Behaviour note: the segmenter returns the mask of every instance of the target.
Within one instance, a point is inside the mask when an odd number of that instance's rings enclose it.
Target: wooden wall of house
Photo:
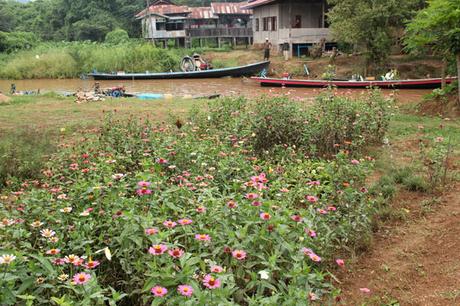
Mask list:
[[[279,25],[277,25],[277,30],[275,31],[267,30],[269,31],[263,31],[263,18],[268,17],[277,16],[277,23],[279,23],[279,4],[274,4],[270,5],[266,5],[261,7],[257,7],[257,8],[253,10],[253,22],[252,20],[254,43],[259,44],[264,42],[265,38],[269,38],[270,41],[274,42],[278,42],[278,31]],[[257,19],[259,24],[259,31],[256,31],[256,27]]]
[[[156,20],[155,16],[150,16],[147,18],[142,19],[142,30],[144,34],[144,38],[146,38],[150,39],[154,37],[154,33],[156,32]]]
[[[300,28],[323,28],[323,6],[325,1],[306,1],[293,0],[289,1],[280,3],[280,18],[279,22],[280,28],[287,28],[294,27],[297,15],[300,17]]]
[[[255,46],[263,44],[265,38],[269,38],[275,48],[279,48],[284,43],[313,43],[328,35],[328,30],[324,28],[324,12],[326,8],[326,0],[288,0],[277,3],[257,7],[253,9],[253,24],[254,42]],[[263,31],[263,17],[277,17],[277,23],[276,30],[272,31],[270,25],[268,31]],[[297,29],[295,25],[297,16],[300,17],[300,24]],[[257,31],[257,19],[259,24],[259,31]]]

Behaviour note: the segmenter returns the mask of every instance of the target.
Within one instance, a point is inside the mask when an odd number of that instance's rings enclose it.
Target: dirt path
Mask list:
[[[419,194],[404,192],[397,197],[395,205],[409,211],[408,219],[398,224],[381,229],[377,235],[371,250],[349,265],[348,270],[338,277],[343,283],[339,286],[343,291],[342,305],[423,305],[456,306],[460,305],[460,184],[458,183],[438,199]],[[359,288],[370,288],[370,293],[362,293]],[[428,207],[430,212],[424,213]],[[420,209],[425,206],[425,210]]]

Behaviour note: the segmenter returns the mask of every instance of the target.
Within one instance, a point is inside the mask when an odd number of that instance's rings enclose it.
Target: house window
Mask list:
[[[296,14],[294,23],[293,28],[299,28],[303,27],[301,25],[301,15],[297,15]]]
[[[256,18],[255,21],[255,31],[259,31],[259,18]]]
[[[263,20],[263,31],[268,31],[269,29],[269,17],[264,17]]]
[[[277,18],[278,17],[274,16],[269,18],[271,18],[271,31],[276,31],[277,29]]]

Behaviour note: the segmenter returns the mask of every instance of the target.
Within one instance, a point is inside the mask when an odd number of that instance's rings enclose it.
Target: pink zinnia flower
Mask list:
[[[167,220],[163,222],[163,225],[168,228],[174,228],[177,224],[177,223],[170,220]]]
[[[233,200],[231,200],[227,202],[227,206],[230,208],[232,208],[232,209],[237,207],[238,206],[236,202]]]
[[[323,209],[318,209],[317,211],[321,214],[327,214],[327,211]]]
[[[202,206],[200,206],[196,208],[196,210],[198,213],[202,213],[206,212],[206,207]]]
[[[158,164],[167,164],[168,162],[168,160],[162,158],[158,158],[157,161]]]
[[[167,294],[168,290],[165,288],[160,286],[156,286],[151,289],[152,294],[153,294],[157,297],[162,297]]]
[[[304,247],[303,249],[302,247],[302,253],[303,251],[304,255],[308,255],[314,252],[309,248]]]
[[[211,272],[215,273],[219,273],[223,272],[223,268],[222,267],[218,265],[213,265],[215,266],[211,266]]]
[[[55,265],[64,265],[66,263],[65,259],[61,258],[55,258],[57,259],[53,259],[52,262]]]
[[[307,185],[312,186],[318,186],[320,185],[320,181],[316,180],[317,181],[313,181],[307,182]]]
[[[321,257],[320,257],[316,254],[312,252],[313,253],[308,254],[308,255],[312,261],[316,262],[320,262],[321,261]]]
[[[137,188],[136,193],[141,196],[144,195],[148,195],[152,193],[153,192],[149,189],[140,188],[142,189],[138,189]]]
[[[360,163],[359,160],[353,159],[352,161],[351,159],[351,163],[354,165],[358,165]]]
[[[368,288],[359,288],[359,290],[363,293],[369,293],[372,291]]]
[[[149,189],[148,188],[151,184],[150,182],[142,181],[138,182],[138,184],[140,188],[136,190],[136,193],[139,195],[147,195],[152,193],[153,192]]]
[[[150,182],[144,181],[139,181],[137,185],[142,188],[146,188],[150,186],[151,184]]]
[[[97,267],[100,263],[99,261],[94,261],[90,259],[85,265],[84,263],[84,267],[88,269],[93,269]]]
[[[336,262],[338,266],[343,267],[345,266],[345,263],[343,259],[336,259]]]
[[[329,211],[335,211],[338,209],[336,207],[332,206],[328,206],[327,209]]]
[[[145,229],[145,234],[148,235],[154,235],[158,233],[158,229],[154,228],[149,228]]]
[[[312,238],[316,237],[317,235],[315,231],[310,229],[305,229],[305,232]]]
[[[238,260],[243,260],[245,259],[247,254],[246,253],[244,250],[235,250],[232,252],[232,256]]]
[[[260,218],[264,220],[268,220],[271,219],[271,215],[268,213],[263,212],[260,214]]]
[[[160,244],[158,245],[154,245],[149,248],[148,252],[153,255],[157,256],[162,254],[167,251],[168,247],[166,245]]]
[[[79,274],[74,275],[73,280],[75,284],[78,284],[83,285],[85,284],[91,279],[91,275],[83,272],[81,273],[77,273]]]
[[[71,255],[66,256],[64,259],[65,262],[70,264],[74,264],[74,265],[80,261],[80,258],[77,256],[73,254],[69,254]]]
[[[182,225],[190,225],[193,221],[190,219],[185,218],[183,219],[178,220],[178,223]]]
[[[196,240],[205,241],[210,241],[211,239],[209,235],[205,234],[196,234],[195,237]]]
[[[246,199],[251,199],[249,200],[257,199],[259,196],[259,194],[255,193],[249,193],[245,195]]]
[[[252,204],[252,206],[258,207],[262,205],[263,204],[259,201],[253,201]]]
[[[301,222],[302,220],[301,216],[297,215],[293,215],[292,214],[291,219],[296,222]]]
[[[319,199],[315,196],[307,195],[306,198],[308,202],[313,203],[317,202],[318,200]]]
[[[51,255],[56,255],[60,253],[60,249],[53,249],[55,248],[51,249],[47,251],[46,250],[46,254]]]
[[[184,253],[184,251],[182,249],[178,248],[173,248],[175,249],[171,249],[168,251],[169,255],[175,258],[180,258]]]
[[[177,289],[177,290],[181,295],[189,297],[193,294],[193,288],[191,286],[187,285],[179,285]]]
[[[212,289],[219,288],[221,284],[221,282],[220,280],[213,277],[212,275],[208,274],[204,277],[203,281],[203,285],[209,289]]]

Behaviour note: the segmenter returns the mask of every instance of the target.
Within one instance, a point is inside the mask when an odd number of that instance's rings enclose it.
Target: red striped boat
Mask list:
[[[375,87],[393,89],[428,89],[441,87],[442,78],[438,78],[398,80],[377,81],[363,80],[365,81],[343,80],[312,80],[292,79],[274,78],[252,77],[252,79],[258,82],[263,86],[270,86],[274,87],[278,86],[289,87],[323,87],[332,86],[346,88],[360,88]],[[451,83],[457,79],[457,77],[450,77],[445,79],[447,84]]]

